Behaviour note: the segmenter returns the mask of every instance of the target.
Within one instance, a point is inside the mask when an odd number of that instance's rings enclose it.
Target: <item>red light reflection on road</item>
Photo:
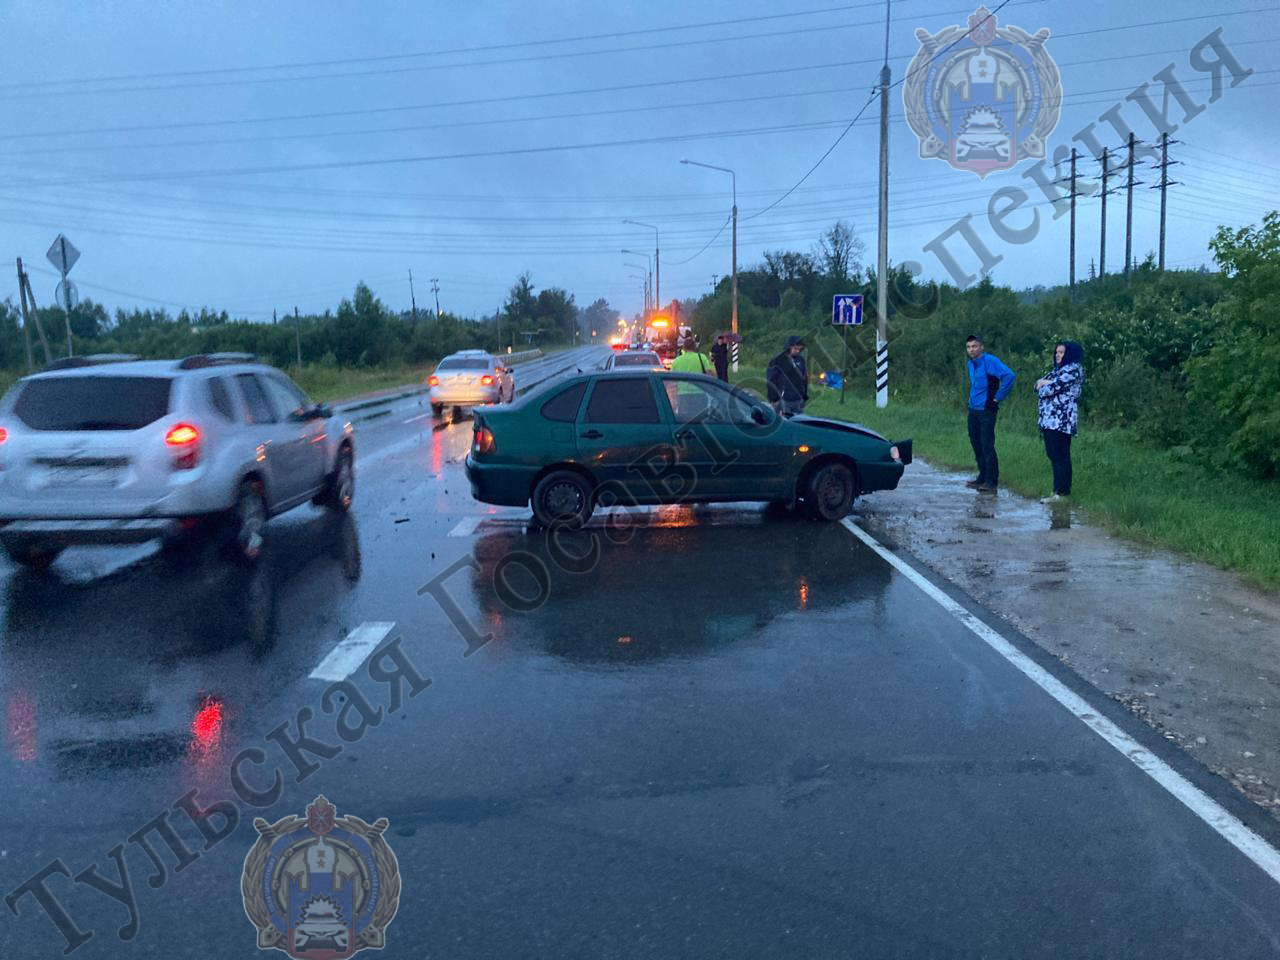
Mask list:
[[[210,699],[205,701],[195,715],[192,722],[192,732],[197,745],[205,749],[211,748],[219,742],[221,738],[223,723],[223,706],[220,700]]]
[[[35,762],[38,754],[38,731],[36,702],[28,695],[18,691],[11,691],[7,702],[6,715],[6,725],[7,737],[14,757],[17,761],[26,763]]]

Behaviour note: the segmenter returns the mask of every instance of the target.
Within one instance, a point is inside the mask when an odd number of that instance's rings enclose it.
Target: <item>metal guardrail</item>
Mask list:
[[[588,369],[579,352],[584,348],[576,348],[561,354],[554,354],[542,360],[533,362],[528,366],[537,368],[532,370],[527,367],[525,375],[521,375],[521,371],[517,370],[516,383],[516,395],[525,393],[551,380],[564,375],[579,368]]]

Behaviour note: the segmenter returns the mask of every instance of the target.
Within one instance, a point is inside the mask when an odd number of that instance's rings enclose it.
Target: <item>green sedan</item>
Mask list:
[[[800,503],[813,518],[836,521],[847,515],[857,494],[895,489],[911,456],[911,440],[892,443],[871,429],[848,422],[801,415],[782,419],[757,394],[704,375],[645,371],[579,374],[547,386],[505,407],[482,407],[475,410],[473,442],[465,464],[474,498],[486,503],[514,506],[531,504],[536,520],[545,526],[562,517],[572,525],[585,523],[596,506],[741,501]]]

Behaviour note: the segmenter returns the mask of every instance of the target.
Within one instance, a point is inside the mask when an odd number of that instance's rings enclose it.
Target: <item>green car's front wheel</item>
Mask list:
[[[590,517],[594,508],[593,491],[587,479],[577,472],[570,470],[555,470],[543,477],[535,486],[531,499],[532,507],[535,519],[541,526],[548,527],[559,518],[568,518],[570,526],[582,526]]]
[[[837,521],[843,518],[850,512],[855,494],[855,485],[852,471],[842,463],[832,462],[821,466],[811,474],[804,492],[804,500],[807,513],[814,519],[829,521]]]

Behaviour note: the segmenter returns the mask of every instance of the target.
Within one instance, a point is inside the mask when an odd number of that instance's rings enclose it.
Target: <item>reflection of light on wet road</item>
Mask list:
[[[38,753],[37,716],[36,704],[30,696],[23,692],[12,691],[7,702],[6,715],[6,725],[7,737],[14,757],[17,761],[27,763],[35,761]]]
[[[207,749],[217,744],[221,739],[223,723],[223,704],[215,698],[204,702],[193,718],[192,725],[192,732],[197,745],[202,748]]]
[[[798,599],[798,608],[805,611],[808,608],[809,596],[809,585],[806,579],[802,577],[799,581],[797,589]]]

